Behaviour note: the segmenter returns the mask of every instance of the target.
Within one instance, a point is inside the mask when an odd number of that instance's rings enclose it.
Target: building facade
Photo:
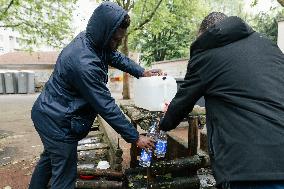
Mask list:
[[[20,50],[20,46],[19,39],[20,41],[19,34],[16,32],[14,32],[10,29],[0,28],[0,55],[5,53],[18,51]]]

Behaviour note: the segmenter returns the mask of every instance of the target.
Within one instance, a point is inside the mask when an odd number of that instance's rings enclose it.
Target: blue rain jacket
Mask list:
[[[115,3],[105,2],[96,9],[91,17],[87,26],[86,31],[82,32],[67,46],[63,49],[58,58],[53,72],[44,89],[34,104],[32,111],[32,119],[37,130],[46,134],[56,140],[73,143],[81,139],[87,135],[92,125],[94,120],[98,114],[102,117],[128,142],[135,142],[138,138],[138,132],[126,118],[111,96],[110,92],[106,85],[108,78],[108,65],[112,66],[128,73],[138,78],[143,75],[144,69],[121,53],[110,51],[107,46],[108,42],[115,31],[118,28],[127,12]]]

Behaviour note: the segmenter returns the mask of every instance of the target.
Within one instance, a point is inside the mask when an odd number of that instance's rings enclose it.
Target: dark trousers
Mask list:
[[[68,143],[59,142],[52,139],[46,135],[38,131],[39,134],[44,147],[44,150],[40,157],[40,159],[33,173],[30,184],[29,189],[46,189],[49,181],[51,185],[51,189],[75,189],[75,184],[77,173],[77,142],[72,144]]]
[[[250,182],[246,181],[247,182],[243,181],[245,182],[237,182],[225,183],[219,186],[218,188],[223,189],[284,189],[284,181],[254,181],[256,182],[248,181]]]

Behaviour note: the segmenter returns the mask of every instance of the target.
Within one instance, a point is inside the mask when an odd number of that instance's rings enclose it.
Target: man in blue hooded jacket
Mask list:
[[[121,70],[127,72],[136,77],[151,76],[155,74],[153,70],[146,71],[141,67],[125,56],[119,53],[117,49],[123,38],[130,23],[129,17],[126,11],[116,4],[109,2],[105,2],[96,8],[87,25],[86,31],[82,32],[62,50],[58,58],[53,72],[43,91],[34,104],[32,111],[32,120],[44,146],[44,150],[34,171],[29,188],[32,189],[43,189],[47,187],[49,180],[51,184],[51,189],[71,189],[75,187],[75,182],[77,171],[77,147],[78,141],[87,135],[97,115],[102,116],[128,143],[134,143],[141,148],[153,148],[153,139],[140,135],[130,122],[126,118],[114,101],[106,85],[108,78],[108,65],[112,66]]]

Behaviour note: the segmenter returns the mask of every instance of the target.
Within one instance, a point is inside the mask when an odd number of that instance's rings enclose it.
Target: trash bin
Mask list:
[[[28,85],[27,85],[28,87],[28,91],[26,91],[30,94],[35,93],[35,72],[30,70],[28,70],[26,71],[28,78],[27,76],[28,81]]]
[[[19,93],[18,92],[18,85],[19,71],[15,70],[11,71],[13,72],[14,82],[15,90],[15,94]]]
[[[5,88],[5,92],[8,94],[13,94],[17,93],[17,77],[16,73],[10,70],[4,73]]]
[[[198,105],[202,107],[205,107],[205,100],[203,96],[196,102],[195,106],[196,105]],[[175,78],[177,83],[177,90],[179,90],[180,86],[180,85],[184,83],[184,78]]]
[[[4,75],[5,71],[2,71],[1,69],[0,74],[0,94],[5,94],[5,88]]]
[[[28,72],[24,72],[22,71],[18,73],[17,83],[18,87],[18,93],[21,94],[27,94],[28,92]]]
[[[19,71],[15,70],[13,70],[14,79],[16,92],[14,93],[17,94],[18,92],[18,81],[19,75]]]

